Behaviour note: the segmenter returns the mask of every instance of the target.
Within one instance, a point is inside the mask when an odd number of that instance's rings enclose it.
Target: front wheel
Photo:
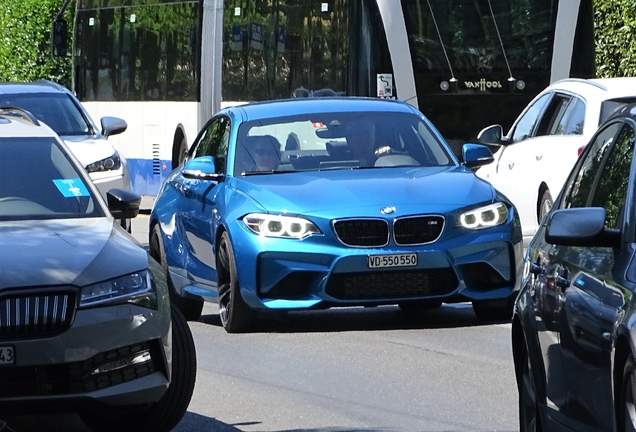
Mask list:
[[[248,331],[255,320],[255,314],[244,301],[241,294],[233,249],[227,232],[223,232],[221,238],[217,255],[217,276],[219,300],[219,315],[223,326],[228,333],[239,333]]]
[[[520,432],[542,432],[540,421],[538,401],[534,377],[527,349],[524,345],[521,357],[521,381],[519,387],[519,416]]]
[[[179,423],[186,411],[191,399],[195,385],[197,364],[195,346],[192,334],[186,320],[178,309],[171,308],[172,330],[172,377],[169,387],[159,401],[150,405],[136,406],[118,409],[114,408],[95,407],[86,409],[80,412],[79,415],[83,422],[95,432],[110,432],[114,431],[129,432],[167,432],[171,430]]]
[[[630,355],[623,369],[623,376],[621,386],[621,391],[617,405],[617,413],[618,417],[617,422],[619,432],[631,432],[636,431],[636,384],[634,359],[633,355]]]

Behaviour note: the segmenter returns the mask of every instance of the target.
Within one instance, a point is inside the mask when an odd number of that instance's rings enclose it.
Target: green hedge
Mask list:
[[[597,76],[604,77],[636,76],[636,3],[632,0],[594,0]]]
[[[52,57],[50,49],[50,34],[52,21],[65,0],[2,0],[0,7],[0,27],[5,31],[0,46],[0,81],[27,81],[44,78],[49,79],[70,87],[72,67],[69,46],[69,54],[66,58]],[[636,76],[636,9],[634,0],[594,0],[597,76],[602,77],[627,76]],[[68,5],[65,17],[69,25],[69,35],[72,34],[72,19],[75,0]]]
[[[2,0],[0,6],[0,27],[4,32],[0,46],[0,81],[29,81],[39,79],[48,79],[70,87],[71,81],[72,64],[69,50],[69,55],[63,58],[51,56],[50,35],[52,23],[65,0]],[[65,18],[69,25],[69,35],[72,35],[72,26],[74,7],[73,0],[65,12]]]

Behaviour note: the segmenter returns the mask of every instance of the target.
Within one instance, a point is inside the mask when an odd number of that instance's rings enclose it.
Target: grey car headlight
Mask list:
[[[90,164],[86,166],[87,172],[91,173],[96,172],[115,171],[121,169],[121,161],[119,153],[115,152],[112,156]]]
[[[457,225],[470,229],[480,229],[492,227],[505,223],[508,217],[508,207],[503,203],[496,203],[490,205],[471,210],[460,215]]]
[[[131,303],[150,308],[157,309],[157,297],[148,271],[144,270],[95,284],[83,287],[80,292],[80,307],[84,307],[101,306],[114,304]]]
[[[315,224],[304,218],[280,215],[262,214],[253,213],[248,215],[243,218],[245,225],[252,231],[257,234],[268,237],[272,237],[298,239],[302,239],[308,236],[316,234],[321,234],[321,232]]]

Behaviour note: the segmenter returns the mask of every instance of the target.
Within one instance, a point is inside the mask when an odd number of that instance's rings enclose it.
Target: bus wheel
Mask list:
[[[150,235],[149,248],[150,254],[162,267],[166,276],[172,305],[179,309],[184,316],[189,321],[197,321],[201,315],[204,303],[202,300],[198,300],[182,297],[177,294],[168,273],[168,267],[161,231],[159,224],[155,224]]]
[[[173,153],[172,168],[173,170],[178,167],[181,163],[186,158],[188,150],[188,145],[187,140],[184,136],[180,142],[179,146],[173,149]]]
[[[191,399],[195,385],[197,364],[195,346],[192,334],[186,320],[177,309],[171,308],[172,328],[172,378],[168,388],[161,398],[155,403],[118,408],[99,405],[89,407],[79,412],[79,416],[88,427],[97,432],[109,432],[114,431],[129,432],[167,432],[171,430],[179,423],[186,411]]]

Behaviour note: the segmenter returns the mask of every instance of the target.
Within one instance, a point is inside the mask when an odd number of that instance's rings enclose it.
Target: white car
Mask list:
[[[478,138],[481,143],[500,146],[494,154],[494,162],[477,169],[477,175],[488,181],[515,204],[519,214],[526,246],[535,233],[542,218],[551,208],[554,199],[560,192],[581,151],[602,122],[610,116],[616,109],[636,100],[636,78],[576,79],[572,78],[555,82],[533,99],[517,119],[505,137],[501,125],[488,126],[479,133]]]

